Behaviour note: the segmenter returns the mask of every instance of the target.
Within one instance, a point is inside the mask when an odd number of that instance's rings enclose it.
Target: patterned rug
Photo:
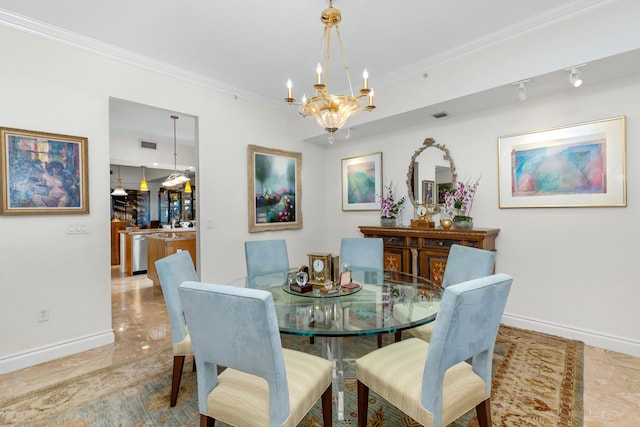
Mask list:
[[[195,373],[190,372],[190,363],[186,364],[177,405],[173,408],[168,407],[171,376],[171,354],[162,352],[133,363],[109,367],[67,380],[53,386],[0,402],[0,425],[39,426],[118,426],[127,427],[150,426],[198,426],[199,422]],[[563,426],[576,427],[583,425],[583,343],[501,325],[494,354],[492,405],[493,424],[497,426]],[[401,413],[371,392],[367,426],[374,427],[419,426]],[[334,425],[357,425],[355,380],[345,380],[345,421],[336,421],[334,416]],[[344,340],[345,357],[356,357],[374,349],[376,345],[376,339],[362,337]],[[283,336],[283,346],[318,354],[321,350],[320,343],[311,344],[304,338]],[[314,427],[323,425],[318,403],[299,425],[303,427]],[[455,423],[455,427],[477,427],[474,410]]]

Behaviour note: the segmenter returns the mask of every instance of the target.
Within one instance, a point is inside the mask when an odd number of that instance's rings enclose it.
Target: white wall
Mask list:
[[[589,344],[640,356],[640,331],[637,314],[640,289],[637,285],[636,243],[640,237],[640,229],[634,225],[639,216],[637,183],[639,178],[640,160],[637,152],[640,116],[636,102],[640,95],[640,77],[616,81],[594,87],[586,83],[578,90],[568,90],[562,93],[461,117],[450,117],[431,124],[382,135],[362,141],[337,141],[327,155],[327,207],[331,240],[328,250],[339,251],[339,236],[358,236],[357,226],[379,224],[378,212],[343,212],[336,215],[328,214],[340,211],[340,199],[334,192],[340,185],[340,159],[382,150],[384,180],[404,183],[411,156],[428,136],[447,146],[456,163],[459,179],[482,176],[472,211],[475,227],[497,228],[501,230],[497,240],[496,271],[512,274],[514,281],[505,315],[504,323],[582,340]],[[498,209],[498,159],[497,140],[498,136],[532,131],[614,117],[627,116],[627,208],[576,208]],[[403,211],[403,223],[408,224],[413,211],[409,208]],[[403,191],[400,195],[406,194],[406,186],[400,185]]]
[[[250,239],[288,238],[292,263],[304,263],[308,251],[321,248],[324,238],[324,220],[322,180],[316,178],[324,174],[321,148],[301,143],[286,135],[286,114],[198,86],[143,70],[19,31],[0,26],[0,48],[5,66],[0,68],[0,114],[2,126],[88,137],[90,205],[90,215],[0,216],[0,235],[3,241],[0,280],[0,373],[112,342],[109,231],[110,176],[109,171],[109,97],[115,97],[198,117],[199,132],[198,197],[198,217],[207,220],[199,232],[199,271],[204,281],[226,282],[245,274],[243,242]],[[254,144],[302,152],[304,165],[302,175],[304,226],[303,230],[249,234],[247,224],[247,144]],[[89,234],[66,235],[68,222],[85,222],[88,226]],[[50,321],[39,323],[35,320],[37,309],[45,307],[50,310]]]

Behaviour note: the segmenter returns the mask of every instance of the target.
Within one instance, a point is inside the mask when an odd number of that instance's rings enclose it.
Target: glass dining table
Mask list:
[[[312,337],[318,337],[322,346],[322,355],[333,363],[334,369],[333,394],[338,420],[344,420],[344,369],[346,360],[343,356],[342,338],[353,336],[380,336],[384,334],[395,334],[396,341],[400,339],[402,331],[435,321],[442,292],[441,286],[422,277],[396,271],[360,269],[352,271],[353,282],[343,287],[336,285],[333,292],[325,293],[322,286],[314,286],[311,292],[302,293],[292,290],[285,273],[256,277],[255,287],[272,292],[280,333]],[[236,286],[247,286],[248,281],[244,277],[228,284]]]

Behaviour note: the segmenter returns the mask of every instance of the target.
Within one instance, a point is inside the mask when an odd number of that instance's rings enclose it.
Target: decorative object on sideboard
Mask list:
[[[373,103],[374,92],[369,86],[369,76],[366,68],[363,73],[363,85],[359,92],[359,96],[354,96],[351,80],[339,28],[341,20],[341,12],[332,6],[332,0],[329,0],[329,8],[322,10],[321,21],[324,25],[323,47],[321,53],[322,57],[316,68],[316,80],[314,86],[315,96],[307,100],[305,95],[300,104],[299,112],[304,117],[311,116],[315,118],[317,122],[328,134],[330,143],[334,143],[334,133],[344,126],[350,117],[355,115],[364,110],[371,112],[376,107]],[[349,91],[349,95],[337,94],[331,94],[328,87],[329,63],[331,52],[331,32],[334,28],[340,50]],[[296,100],[292,97],[292,83],[290,78],[287,82],[287,96],[284,100],[290,104],[295,104]],[[368,104],[364,107],[358,98],[368,97]],[[324,60],[325,72],[323,77],[322,60]]]
[[[396,200],[396,190],[391,181],[388,186],[384,186],[383,193],[381,196],[381,204],[380,208],[381,218],[381,225],[386,226],[395,226],[397,221],[397,217],[402,210],[406,199],[404,196],[397,201]]]
[[[467,229],[473,228],[473,218],[469,215],[472,207],[474,197],[479,183],[479,178],[477,181],[471,184],[461,182],[457,182],[453,190],[445,194],[445,202],[443,208],[443,212],[452,218],[454,228]]]
[[[442,228],[446,230],[450,229],[453,225],[453,222],[451,218],[447,215],[443,213],[440,218],[440,224]]]

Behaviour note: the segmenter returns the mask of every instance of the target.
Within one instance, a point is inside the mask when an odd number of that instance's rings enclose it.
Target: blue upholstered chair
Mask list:
[[[245,255],[247,274],[247,286],[254,289],[257,285],[258,276],[278,274],[283,276],[283,283],[286,280],[289,268],[289,262],[287,248],[285,240],[264,240],[260,241],[245,241]]]
[[[490,395],[491,391],[493,349],[513,278],[505,274],[497,274],[449,286],[445,289],[430,343],[414,338],[394,343],[365,355],[356,361],[358,413],[358,426],[366,427],[369,388],[422,425],[438,427],[447,425],[475,407],[480,427],[491,427]],[[472,357],[472,363],[465,362]]]
[[[384,255],[383,240],[380,238],[341,238],[340,261],[342,265],[349,263],[352,273],[352,279],[362,283],[377,284],[382,285],[384,281]],[[382,336],[377,334],[377,343],[378,347],[382,347]],[[400,335],[396,335],[397,341]]]
[[[235,426],[296,426],[321,396],[324,426],[332,426],[332,364],[327,360],[316,356],[282,347],[272,294],[263,290],[194,282],[186,282],[179,286],[186,319],[190,329],[197,367],[198,405],[201,416],[201,426],[213,426],[216,420]],[[218,374],[218,366],[227,367]]]
[[[170,401],[170,406],[175,407],[181,380],[185,357],[193,354],[189,332],[184,319],[181,300],[179,294],[178,287],[184,281],[190,281],[199,280],[191,257],[188,251],[182,251],[156,261],[155,264],[170,319],[173,357],[173,371]]]
[[[384,279],[383,271],[384,267],[383,242],[381,238],[342,238],[341,242],[340,257],[341,264],[350,263],[353,280],[371,283],[382,284]]]
[[[491,275],[493,273],[495,262],[495,252],[466,246],[456,245],[451,246],[444,273],[442,283],[443,289],[453,284],[459,283],[474,279]],[[422,326],[408,330],[413,336],[429,342],[435,322],[432,322]]]

